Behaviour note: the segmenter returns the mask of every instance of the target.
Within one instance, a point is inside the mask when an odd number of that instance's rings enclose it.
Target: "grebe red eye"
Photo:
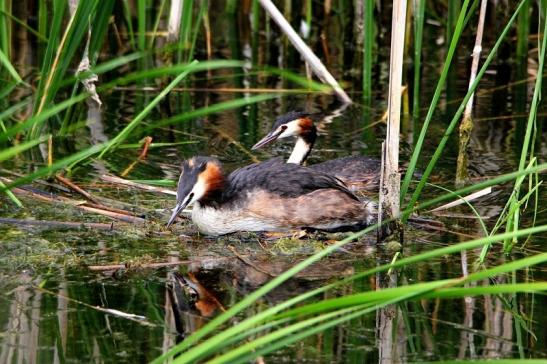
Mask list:
[[[281,128],[283,131],[287,129],[287,125],[282,125]]]

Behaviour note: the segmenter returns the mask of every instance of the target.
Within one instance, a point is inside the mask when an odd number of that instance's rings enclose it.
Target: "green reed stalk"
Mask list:
[[[150,112],[172,89],[183,79],[192,71],[191,67],[198,63],[196,60],[188,65],[185,71],[184,71],[178,76],[164,89],[153,100],[114,138],[110,141],[102,151],[98,157],[103,157],[105,153],[122,142],[142,121]]]
[[[18,199],[12,191],[6,188],[5,184],[0,180],[0,189],[4,189],[4,191],[8,197],[16,206],[20,208],[24,206],[23,205],[22,202]]]
[[[44,42],[47,42],[47,38],[39,32],[31,27],[20,19],[15,17],[14,16],[10,14],[0,10],[0,22],[2,21],[2,17],[4,16],[8,18],[15,23],[16,23],[27,30],[30,33],[35,36],[40,40]]]
[[[469,2],[469,0],[465,0],[462,6],[460,14],[450,45],[442,71],[429,108],[426,116],[417,142],[411,157],[411,159],[401,187],[401,193],[400,195],[401,203],[403,202],[409,187],[413,175],[416,168],[417,161],[424,143],[428,128],[440,97],[448,74],[457,45],[463,29],[464,21]]]
[[[533,97],[531,102],[529,115],[526,128],[525,136],[522,147],[519,165],[519,171],[524,170],[528,159],[533,159],[533,144],[536,140],[532,138],[532,132],[536,125],[537,119],[537,112],[542,86],[543,73],[547,43],[547,21],[544,21],[543,38],[540,50],[539,58],[539,62]],[[509,217],[506,227],[507,231],[513,231],[518,230],[521,212],[520,204],[518,203],[520,192],[522,185],[522,181],[516,181],[514,188],[514,194],[509,202],[514,211]],[[512,240],[506,240],[504,246],[504,250],[507,254],[517,241],[514,237]]]
[[[111,17],[116,0],[102,0],[97,3],[91,24],[91,37],[89,45],[89,57],[92,68],[96,64],[100,51],[104,43],[105,35],[107,33],[109,25],[109,21]]]
[[[217,352],[218,348],[222,347],[224,342],[238,333],[248,330],[272,315],[324,290],[320,288],[288,300],[246,319],[236,326],[232,326],[198,345],[193,345],[199,340],[246,307],[250,305],[257,299],[312,263],[318,260],[364,233],[375,229],[374,225],[360,233],[355,234],[317,253],[291,268],[246,297],[224,313],[218,316],[167,353],[153,361],[158,363],[187,349],[192,348],[176,359],[178,363],[190,362],[212,352]],[[532,231],[536,233],[547,231],[547,225],[528,229],[517,232],[504,233],[494,237],[490,236],[420,254],[414,257],[404,258],[392,264],[380,266],[354,276],[363,277],[395,267],[402,266],[443,254],[449,251],[454,252],[479,246],[501,240],[506,237],[516,235],[522,236]],[[477,280],[487,278],[492,275],[512,270],[525,265],[537,264],[547,259],[547,253],[539,256],[524,259],[518,262],[514,262],[470,275],[465,280],[457,279],[457,284],[463,284],[467,280]],[[437,282],[421,283],[425,285],[432,284],[443,286],[448,282]],[[410,289],[409,298],[417,291]],[[385,301],[381,304],[387,304],[392,302]],[[428,287],[427,291],[433,287]],[[403,289],[407,287],[399,287]]]
[[[123,0],[123,10],[128,32],[129,41],[132,49],[136,51],[135,38],[135,34],[134,32],[131,11],[129,5],[129,1],[131,0]]]
[[[137,15],[138,43],[138,47],[140,51],[144,51],[146,48],[146,32],[147,26],[146,28],[147,23],[146,8],[147,0],[137,0]]]
[[[156,20],[155,20],[152,32],[150,39],[148,43],[148,48],[152,48],[156,37],[160,21],[163,14],[166,2],[166,0],[161,0],[160,6],[156,15]]]
[[[450,44],[455,33],[456,33],[455,29],[457,25],[458,13],[461,17],[461,12],[465,13],[466,11],[462,8],[461,4],[461,0],[448,0],[448,9],[446,29],[446,34],[447,44]]]
[[[11,63],[8,56],[0,49],[0,65],[4,67],[7,71],[10,76],[14,79],[16,83],[20,83],[23,82],[23,81],[12,64]]]
[[[524,59],[526,59],[528,55],[528,47],[530,27],[530,0],[525,0],[524,8],[519,15],[517,23],[517,38],[516,55],[520,62],[525,62]]]
[[[11,9],[9,9],[10,3],[11,2],[3,1],[0,4],[0,51],[4,53],[5,57],[9,59],[11,54],[11,45],[10,41],[11,37],[11,28],[10,19],[7,14],[11,14]]]
[[[179,43],[178,62],[186,62],[190,60],[189,55],[190,41],[192,25],[193,15],[193,0],[188,0],[183,2],[182,18],[180,24]]]
[[[363,18],[364,23],[363,30],[363,98],[369,104],[372,97],[372,67],[373,57],[372,57],[374,38],[374,10],[375,0],[363,0]]]
[[[494,57],[498,49],[511,27],[523,6],[525,0],[522,0],[500,35],[480,70],[477,75],[476,79],[470,87],[444,134],[428,164],[417,187],[412,196],[408,206],[412,206],[416,203],[427,180],[441,155],[448,140],[454,129],[457,125],[467,103],[475,91],[479,83]],[[409,165],[403,186],[406,184],[405,192],[411,177],[414,169],[411,170]],[[410,214],[404,214],[402,220],[406,222]],[[424,128],[427,126],[425,122],[422,131],[425,138]],[[457,31],[453,39],[454,41],[457,37]],[[423,143],[422,135],[420,133],[420,139]],[[414,159],[414,152],[410,165]],[[462,7],[462,12],[465,10]]]
[[[252,53],[252,61],[253,67],[258,67],[259,51],[259,40],[260,18],[260,5],[258,0],[252,0],[251,15],[251,23],[252,37],[251,41]],[[253,82],[256,82],[256,77],[253,77]]]
[[[311,35],[312,17],[312,0],[305,0],[305,20],[308,30],[307,38],[308,37]]]
[[[421,67],[422,46],[423,34],[423,30],[425,18],[425,8],[426,0],[413,0],[412,6],[413,4],[414,24],[414,74],[413,97],[413,110],[412,108],[413,117],[416,121],[419,118],[420,102]]]
[[[42,66],[41,73],[42,77],[40,80],[36,97],[37,101],[34,110],[35,115],[40,113],[54,98],[77,50],[80,48],[83,37],[87,32],[90,18],[97,4],[97,0],[81,1],[76,9],[75,14],[71,17],[61,38],[59,38],[61,31],[61,26],[65,8],[64,3],[57,0],[54,3],[54,16],[52,28],[52,32],[49,36],[49,40]],[[31,132],[31,138],[35,138],[40,131],[40,124],[35,124]],[[59,39],[59,44],[56,43],[56,39]]]

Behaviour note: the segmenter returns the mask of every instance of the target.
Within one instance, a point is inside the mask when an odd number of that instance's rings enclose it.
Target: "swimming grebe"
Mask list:
[[[195,157],[183,162],[177,189],[177,203],[167,226],[172,224],[178,215],[186,206],[193,205],[191,217],[201,232],[211,235],[220,235],[238,231],[285,231],[297,228],[308,228],[327,231],[358,230],[376,222],[376,203],[369,200],[361,201],[347,189],[345,185],[335,177],[300,165],[284,163],[281,159],[274,159],[240,168],[225,177],[219,160],[209,157]]]
[[[317,129],[310,114],[303,112],[297,112],[293,111],[277,118],[271,130],[268,134],[252,147],[253,151],[279,139],[295,136],[297,136],[296,143],[287,163],[303,164],[309,155],[317,137]],[[366,190],[377,190],[379,186],[381,162],[377,159],[358,155],[339,158],[307,166],[314,170],[333,175],[341,180],[347,185],[351,187]]]

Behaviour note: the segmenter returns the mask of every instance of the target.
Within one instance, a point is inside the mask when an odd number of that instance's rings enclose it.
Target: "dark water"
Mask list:
[[[174,197],[144,192],[100,181],[103,174],[121,175],[138,157],[139,149],[121,149],[103,159],[79,165],[69,177],[96,196],[127,204],[152,221],[143,227],[115,222],[114,230],[68,229],[0,224],[0,293],[0,362],[142,362],[152,360],[219,312],[222,306],[228,308],[255,288],[341,236],[313,236],[300,241],[268,239],[252,234],[211,239],[200,237],[189,222],[176,227],[173,234],[162,227],[174,203]],[[524,321],[530,331],[521,330],[524,356],[547,358],[545,296],[518,295],[517,307],[508,308],[505,300],[492,296],[476,297],[472,308],[463,300],[412,301],[399,307],[403,319],[395,335],[396,355],[407,361],[465,358],[507,358],[520,357],[515,326]],[[275,116],[291,110],[332,111],[337,105],[331,96],[300,93],[283,95],[270,101],[152,131],[138,130],[131,141],[151,134],[156,142],[192,142],[176,146],[151,149],[146,160],[138,162],[124,178],[138,180],[177,179],[179,162],[196,154],[217,155],[229,170],[273,155],[288,155],[293,143],[279,144],[258,153],[250,153],[250,147],[267,132]],[[509,85],[516,80],[517,63],[510,59],[497,62],[482,84],[475,108],[476,123],[470,146],[470,174],[473,182],[517,169],[532,84]],[[357,103],[323,126],[310,163],[351,154],[379,155],[385,128],[380,120],[386,108],[387,52],[380,52],[375,77],[375,97],[370,107],[362,107],[359,92],[350,93]],[[266,357],[266,362],[378,362],[377,317],[373,313],[315,335]],[[375,236],[368,236],[327,258],[271,293],[241,314],[243,318],[292,296],[344,276],[390,261],[394,254],[374,245]],[[92,121],[68,138],[55,138],[55,156],[68,155],[91,141],[101,141],[113,136],[156,95],[152,92],[120,90],[101,96],[105,104],[99,113],[80,109],[79,120],[92,116]],[[446,223],[447,231],[433,232],[408,228],[403,253],[407,256],[481,236],[480,226],[467,208],[456,208],[437,218]],[[436,112],[420,166],[425,167],[467,87],[466,55],[470,53],[471,38],[460,51],[458,64]],[[2,195],[1,216],[22,219],[88,222],[111,222],[108,218],[91,214],[65,204],[43,202],[23,196],[24,209],[15,209]],[[237,98],[240,94],[210,91],[177,92],[147,119],[147,125],[178,111]],[[446,256],[399,271],[399,281],[409,283],[462,276],[461,256]],[[355,54],[343,32],[326,39],[332,53],[328,66],[337,78],[344,80],[350,89],[359,90],[360,81],[350,63]],[[215,21],[213,34],[222,34],[223,25],[236,32],[217,36],[218,56],[245,60],[249,37],[227,19]],[[213,88],[251,86],[285,88],[291,86],[275,77],[230,76],[211,81],[194,80],[188,86]],[[425,33],[431,52],[424,68],[422,105],[429,104],[445,50],[435,46],[434,27]],[[495,187],[493,192],[473,204],[491,227],[509,197],[511,185]],[[457,139],[453,137],[429,182],[453,188],[457,153]],[[266,47],[266,40],[261,38],[262,52],[276,65],[304,73],[300,60],[290,48]],[[546,237],[535,236],[524,246],[518,246],[513,256],[504,256],[498,246],[492,249],[488,263],[495,264],[545,250]],[[422,123],[406,114],[402,127],[401,160],[407,161]],[[42,159],[27,153],[3,168],[24,173],[44,163]],[[366,278],[322,298],[374,289],[375,280]],[[536,267],[518,274],[518,280],[546,280],[545,267]],[[536,148],[545,163],[547,138],[540,133]],[[129,318],[100,311],[96,307],[119,310],[142,318]],[[339,30],[345,26],[335,17],[326,29]],[[216,299],[195,298],[195,286]],[[536,224],[545,224],[547,216],[541,205]],[[426,189],[424,199],[441,193],[433,187]],[[128,265],[121,269],[92,268],[99,265]],[[472,251],[466,253],[470,266],[480,252]],[[544,105],[540,110],[539,127],[545,126]],[[178,285],[174,272],[183,276],[187,285]],[[148,266],[157,263],[174,263],[184,261],[180,265]],[[531,223],[532,214],[525,214],[524,225]],[[498,277],[498,283],[509,282],[512,277]],[[545,201],[547,194],[542,188],[539,199]],[[45,192],[59,192],[36,184]]]

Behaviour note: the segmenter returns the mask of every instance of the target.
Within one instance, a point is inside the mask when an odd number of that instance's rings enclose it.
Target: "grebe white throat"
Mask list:
[[[292,152],[288,160],[287,159],[287,163],[302,164],[304,160],[305,160],[311,149],[311,147],[303,138],[299,137],[298,137]]]

